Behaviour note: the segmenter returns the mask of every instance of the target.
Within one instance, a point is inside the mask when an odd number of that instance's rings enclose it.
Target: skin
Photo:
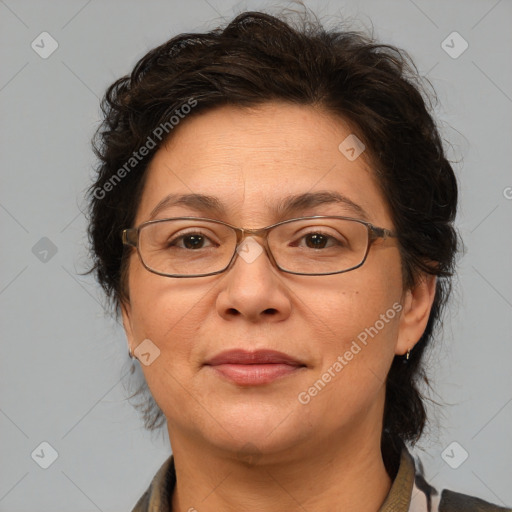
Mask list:
[[[425,328],[434,296],[435,277],[424,277],[413,289],[403,290],[400,255],[394,238],[375,242],[362,268],[331,276],[297,276],[276,270],[264,253],[249,264],[239,256],[229,271],[219,275],[188,279],[167,278],[146,271],[134,250],[129,263],[128,282],[130,298],[122,307],[124,327],[132,351],[147,337],[160,348],[160,356],[149,366],[141,365],[151,392],[166,417],[177,474],[177,486],[172,499],[172,511],[266,511],[299,510],[318,511],[337,510],[378,511],[393,484],[384,467],[380,447],[385,394],[385,379],[395,355],[403,355],[416,344]],[[169,193],[201,193],[215,195],[226,204],[226,215],[219,219],[235,225],[256,228],[278,222],[267,207],[286,195],[325,190],[340,192],[365,209],[373,225],[393,229],[390,212],[366,158],[360,157],[351,163],[337,147],[351,133],[346,123],[316,108],[269,102],[256,108],[221,107],[185,120],[174,130],[172,139],[156,153],[150,165],[135,224],[147,221],[154,206]],[[225,349],[277,349],[305,362],[306,368],[264,386],[240,387],[204,366],[204,362]],[[305,406],[297,400],[298,393],[308,390],[349,347],[357,335],[373,324],[397,302],[404,308]],[[351,211],[340,205],[322,205],[296,215],[353,215]],[[158,218],[203,215],[181,205],[159,213]]]

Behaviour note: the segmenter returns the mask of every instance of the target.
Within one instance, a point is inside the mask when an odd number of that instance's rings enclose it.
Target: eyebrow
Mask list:
[[[362,207],[345,196],[337,192],[331,191],[322,191],[320,192],[310,192],[287,196],[279,200],[276,205],[268,205],[273,214],[279,218],[287,218],[290,216],[318,206],[335,204],[344,206],[354,215],[368,221],[368,215]],[[161,212],[173,206],[184,206],[192,209],[201,214],[224,216],[226,212],[226,208],[220,199],[214,196],[201,194],[170,194],[161,200],[150,213],[150,220],[154,219]]]

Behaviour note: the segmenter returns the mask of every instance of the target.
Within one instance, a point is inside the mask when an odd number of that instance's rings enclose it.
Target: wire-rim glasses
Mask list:
[[[252,251],[252,258],[265,250],[272,263],[283,272],[299,275],[331,275],[351,271],[363,265],[367,258],[370,247],[377,239],[397,236],[394,232],[359,219],[340,216],[312,216],[289,219],[258,229],[240,228],[219,220],[197,217],[177,217],[147,221],[137,227],[122,230],[122,241],[124,245],[136,248],[141,262],[148,271],[162,276],[180,278],[201,277],[219,274],[231,267],[238,254],[249,262],[243,252]],[[255,241],[242,243],[249,237],[263,237],[263,247]],[[313,243],[313,248],[299,244],[305,239]],[[188,247],[180,246],[184,242],[189,242]]]

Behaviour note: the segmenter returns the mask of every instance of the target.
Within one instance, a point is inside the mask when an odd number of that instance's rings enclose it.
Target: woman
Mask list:
[[[405,53],[353,32],[328,32],[309,19],[300,28],[263,13],[243,13],[224,28],[205,34],[183,34],[152,50],[138,62],[131,75],[119,79],[108,89],[103,105],[105,117],[96,145],[101,164],[90,192],[90,233],[97,277],[122,316],[131,356],[138,359],[154,401],[146,409],[146,425],[151,428],[166,420],[172,452],[133,511],[263,511],[315,510],[399,511],[507,510],[472,497],[427,485],[406,446],[419,440],[427,418],[417,383],[423,375],[421,363],[448,296],[458,241],[453,225],[457,204],[457,183],[412,67]]]

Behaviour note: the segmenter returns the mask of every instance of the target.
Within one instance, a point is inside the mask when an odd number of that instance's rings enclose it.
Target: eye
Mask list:
[[[334,235],[320,230],[314,230],[300,236],[299,240],[305,242],[306,248],[315,249],[322,249],[329,248],[333,247],[342,248],[347,246],[347,242],[341,234]],[[304,246],[297,243],[293,244],[299,247]]]
[[[331,237],[325,235],[320,233],[311,233],[304,236],[303,238],[306,242],[306,244],[309,248],[313,248],[317,249],[325,247]]]
[[[208,243],[206,247],[215,245],[211,242],[209,237],[202,233],[198,231],[191,231],[189,232],[180,234],[177,236],[173,236],[173,238],[168,241],[166,245],[167,248],[176,247],[182,249],[194,250],[201,249],[205,248],[205,244]]]

